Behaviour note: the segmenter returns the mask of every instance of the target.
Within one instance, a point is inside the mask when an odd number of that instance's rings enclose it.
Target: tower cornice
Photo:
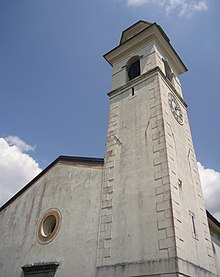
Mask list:
[[[172,84],[164,74],[158,66],[153,69],[131,80],[127,83],[123,85],[118,88],[111,91],[107,93],[110,98],[114,97],[122,93],[128,89],[128,88],[132,87],[137,84],[142,82],[144,79],[149,78],[159,73],[169,87],[174,93],[186,109],[188,106],[187,104],[177,91]]]
[[[123,57],[127,55],[134,50],[134,49],[139,47],[148,41],[153,40],[155,40],[160,46],[174,62],[179,72],[178,71],[179,74],[183,73],[187,71],[187,69],[183,62],[180,58],[179,56],[170,43],[169,39],[161,27],[155,23],[153,23],[135,35],[125,41],[104,55],[104,58],[108,61],[111,66]]]

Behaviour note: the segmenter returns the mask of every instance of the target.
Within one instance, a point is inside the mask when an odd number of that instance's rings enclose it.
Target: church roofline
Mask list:
[[[85,165],[90,165],[88,164],[95,165],[103,165],[104,163],[104,158],[97,158],[85,157],[67,156],[61,155],[50,164],[40,173],[34,178],[11,198],[4,204],[0,207],[0,212],[2,211],[8,206],[16,199],[21,195],[29,188],[38,180],[47,172],[56,164],[60,162],[68,162],[76,164]]]
[[[77,162],[84,163],[99,164],[103,164],[104,162],[104,158],[100,158],[84,157],[68,156],[64,156],[62,155],[58,157],[57,160],[62,161]]]

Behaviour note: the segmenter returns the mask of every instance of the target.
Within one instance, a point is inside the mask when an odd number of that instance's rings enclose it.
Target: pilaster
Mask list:
[[[114,186],[113,186],[115,166],[115,156],[116,146],[119,142],[116,137],[116,133],[118,126],[118,104],[110,104],[109,116],[108,129],[106,143],[106,151],[104,164],[101,197],[101,204],[100,219],[98,240],[97,261],[97,266],[104,266],[110,263],[111,255],[112,226],[113,222],[112,214],[113,200]]]
[[[154,176],[155,193],[156,201],[157,222],[158,236],[158,247],[160,252],[160,256],[167,258],[176,257],[176,249],[174,229],[172,205],[171,193],[169,165],[168,148],[166,141],[165,130],[164,118],[163,109],[162,98],[158,79],[157,85],[150,89],[149,92],[150,105],[151,117],[152,148],[153,154]]]

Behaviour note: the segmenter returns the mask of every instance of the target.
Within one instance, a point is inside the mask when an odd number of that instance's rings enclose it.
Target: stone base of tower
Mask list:
[[[182,260],[177,258],[169,258],[171,259],[156,260],[142,261],[134,263],[114,264],[116,265],[105,266],[99,267],[97,276],[100,277],[159,277],[214,277],[218,276],[213,273],[202,268],[187,261]]]

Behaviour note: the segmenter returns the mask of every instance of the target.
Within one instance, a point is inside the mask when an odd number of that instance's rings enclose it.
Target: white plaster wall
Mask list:
[[[160,78],[160,87],[162,95],[163,114],[166,137],[166,143],[170,173],[171,189],[172,194],[171,195],[172,200],[177,252],[179,257],[185,261],[188,261],[212,272],[215,273],[215,265],[211,243],[202,190],[196,160],[186,109],[181,102],[170,89],[162,78]],[[182,110],[184,118],[184,124],[180,125],[175,119],[170,109],[168,102],[168,93],[172,93],[177,100]],[[192,212],[195,216],[195,223],[196,235],[193,234],[193,228],[192,219],[190,213]],[[181,261],[180,266],[183,272],[187,270],[187,266]],[[179,183],[179,179],[182,183],[180,187]]]
[[[156,216],[156,201],[155,194],[152,146],[149,142],[150,133],[146,134],[150,118],[149,97],[149,86],[155,81],[154,77],[135,86],[135,95],[132,97],[130,88],[111,100],[111,103],[118,103],[118,115],[119,121],[116,135],[122,144],[121,146],[117,146],[115,150],[115,159],[113,213],[112,248],[112,263],[134,262],[146,259],[150,260],[159,258],[157,225]]]
[[[58,261],[60,265],[55,276],[63,276],[67,277],[78,276],[96,276],[96,261],[97,239],[98,224],[100,204],[100,193],[102,169],[85,167],[77,167],[66,163],[68,164],[57,164],[52,168],[18,198],[2,211],[0,215],[0,277],[23,276],[21,266],[28,264],[43,262],[51,262]],[[60,230],[56,238],[48,244],[44,245],[39,244],[36,239],[37,222],[43,213],[50,208],[57,208],[61,211],[62,217],[62,222]]]

